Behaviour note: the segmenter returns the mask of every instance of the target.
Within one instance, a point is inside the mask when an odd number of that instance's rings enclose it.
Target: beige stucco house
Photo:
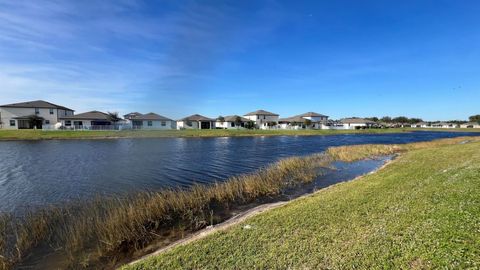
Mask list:
[[[0,128],[7,129],[50,129],[60,122],[60,118],[73,115],[74,114],[74,110],[42,100],[33,101],[10,104],[0,106]]]
[[[177,129],[211,129],[215,128],[215,120],[198,114],[195,114],[181,119],[177,121]]]

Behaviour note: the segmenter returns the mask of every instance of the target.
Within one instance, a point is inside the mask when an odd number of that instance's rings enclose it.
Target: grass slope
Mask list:
[[[406,129],[381,129],[359,130],[226,130],[217,129],[213,130],[178,130],[156,131],[52,131],[30,130],[0,130],[0,140],[30,140],[53,139],[85,139],[96,138],[100,139],[105,138],[151,138],[174,137],[224,137],[247,136],[295,136],[322,135],[353,134],[390,133],[406,132]]]
[[[259,268],[263,269],[278,268],[310,269],[331,268],[337,269],[432,268],[480,268],[480,176],[480,142],[448,145],[408,151],[394,162],[379,172],[323,190],[311,196],[297,200],[282,207],[257,216],[229,229],[188,245],[178,247],[125,269],[248,269]],[[243,229],[248,224],[252,229]]]

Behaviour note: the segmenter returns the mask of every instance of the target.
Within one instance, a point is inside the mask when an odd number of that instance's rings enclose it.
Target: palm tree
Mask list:
[[[122,118],[120,117],[118,112],[108,112],[108,120],[112,122],[114,124],[115,130],[117,126],[117,124],[118,122],[122,120]]]

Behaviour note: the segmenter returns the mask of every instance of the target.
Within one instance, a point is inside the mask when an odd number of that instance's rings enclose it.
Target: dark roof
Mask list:
[[[259,110],[252,112],[245,114],[245,116],[261,115],[274,116],[279,116],[279,115],[274,113],[263,110]]]
[[[96,111],[89,111],[91,112],[87,112],[75,115],[69,116],[64,116],[59,118],[62,119],[66,119],[71,120],[69,119],[76,120],[74,119],[89,120],[105,120],[109,121],[109,117],[108,114],[102,112]]]
[[[279,123],[283,123],[281,122],[288,123],[303,123],[307,120],[299,116],[292,116],[294,117],[284,118],[279,119]]]
[[[197,114],[195,114],[181,119],[178,121],[214,121],[216,120]]]
[[[361,123],[370,124],[375,124],[375,122],[373,121],[361,118],[345,118],[340,120],[341,123],[350,123],[363,124]]]
[[[131,120],[149,120],[166,121],[171,121],[171,119],[165,117],[154,113],[149,113],[141,115],[143,114],[141,114],[133,117],[132,116]]]
[[[41,100],[35,100],[37,101],[32,101],[19,103],[9,104],[0,106],[1,107],[23,108],[46,108],[61,109],[65,110],[74,111],[73,110],[63,106],[58,105],[48,102]]]
[[[224,118],[226,123],[227,122],[235,122],[237,117],[241,117],[240,118],[242,122],[248,122],[252,120],[236,115],[232,115],[230,116],[225,116]],[[217,117],[217,121],[219,121],[218,119]]]
[[[313,112],[309,112],[302,114],[301,114],[297,116],[304,117],[327,117],[329,116]]]

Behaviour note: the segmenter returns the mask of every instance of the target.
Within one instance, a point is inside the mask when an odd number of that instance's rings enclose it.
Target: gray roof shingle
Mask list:
[[[41,100],[37,100],[35,101],[31,101],[19,103],[17,103],[2,105],[0,107],[22,108],[47,108],[60,109],[72,111],[75,111],[66,107],[54,104],[46,101]]]
[[[252,112],[245,114],[245,116],[261,115],[272,116],[279,116],[279,115],[274,113],[263,110],[259,110]]]

